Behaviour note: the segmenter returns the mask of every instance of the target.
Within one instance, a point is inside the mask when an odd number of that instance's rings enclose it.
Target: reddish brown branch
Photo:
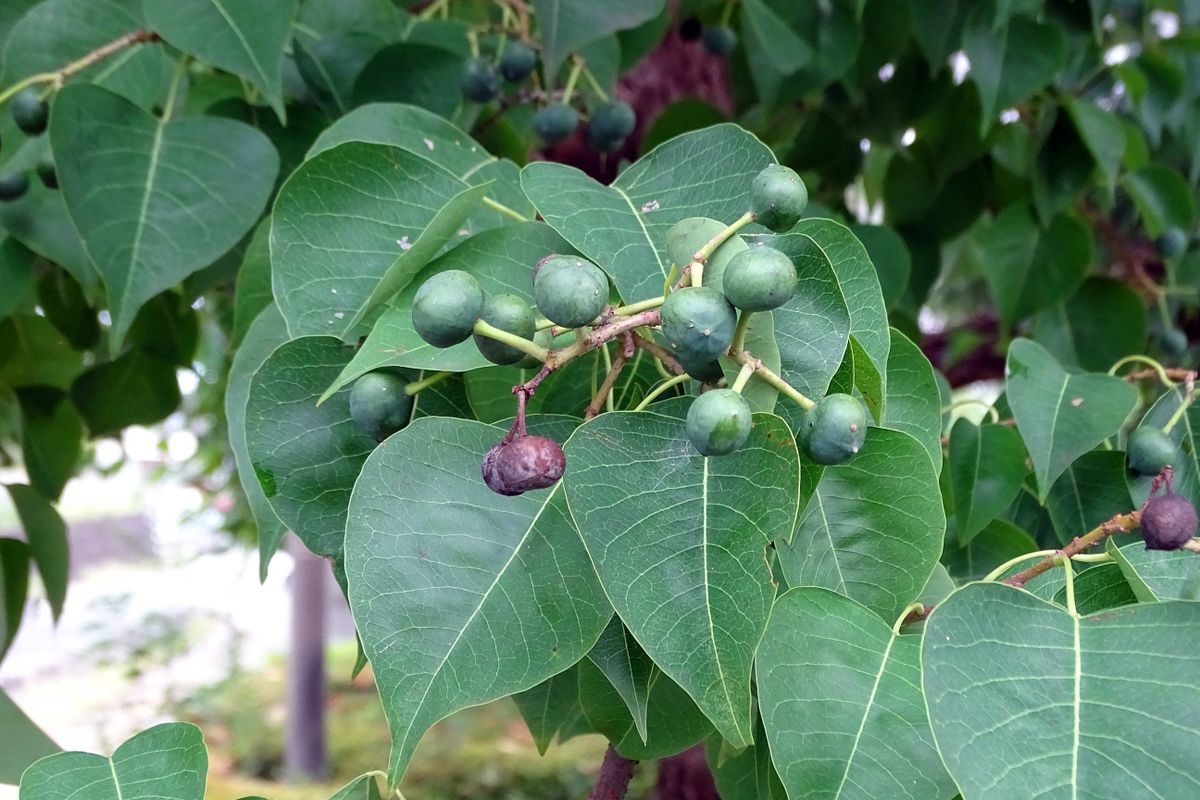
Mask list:
[[[618,378],[628,361],[628,357],[623,350],[612,359],[612,364],[605,378],[585,410],[584,419],[589,420],[595,417],[604,409],[606,401]]]
[[[623,800],[626,796],[637,762],[626,758],[618,754],[614,748],[610,745],[607,750],[594,786],[589,795],[589,800]]]
[[[684,374],[685,370],[675,357],[665,348],[648,338],[635,334],[633,338],[636,347],[644,350],[661,362],[666,369],[676,375]]]

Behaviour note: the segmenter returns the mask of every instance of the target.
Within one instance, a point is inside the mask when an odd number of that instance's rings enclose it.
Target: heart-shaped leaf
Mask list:
[[[60,751],[60,748],[2,691],[0,691],[0,730],[5,730],[6,746],[0,753],[0,784],[18,785],[22,774],[29,765],[42,758]]]
[[[658,16],[664,5],[663,0],[610,0],[602,4],[597,4],[567,0],[531,0],[537,16],[544,74],[548,83],[553,85],[559,67],[568,55],[587,44],[619,31],[634,28]]]
[[[1068,300],[1040,313],[1034,321],[1032,337],[1046,348],[1063,364],[1079,366],[1086,370],[1103,371],[1122,357],[1141,352],[1145,345],[1147,326],[1147,311],[1141,297],[1123,281],[1103,276],[1095,276],[1087,279]]]
[[[775,541],[779,561],[789,586],[823,586],[861,602],[885,620],[892,621],[922,591],[939,558],[946,526],[936,472],[925,448],[908,434],[884,428],[872,428],[860,453],[846,463],[825,468],[799,516],[792,543]]]
[[[1034,466],[1040,501],[1044,502],[1053,483],[1073,461],[1118,431],[1136,403],[1137,392],[1127,381],[1105,374],[1068,374],[1043,347],[1027,339],[1017,339],[1010,346],[1006,364],[1006,396]]]
[[[1064,545],[1094,528],[1117,514],[1129,512],[1133,506],[1126,480],[1125,454],[1118,451],[1097,450],[1087,453],[1072,463],[1054,483],[1046,499],[1045,506],[1051,518],[1059,542]]]
[[[749,208],[750,183],[762,168],[775,160],[770,150],[758,139],[737,125],[723,124],[680,135],[662,144],[623,171],[610,186],[602,185],[575,168],[550,162],[534,162],[521,171],[522,187],[543,218],[581,253],[598,264],[610,275],[626,303],[660,296],[671,267],[667,250],[667,232],[680,221],[690,217],[707,217],[730,223]]]
[[[681,398],[653,405],[651,411],[606,413],[582,425],[565,447],[570,466],[564,478],[571,511],[605,591],[633,636],[663,671],[683,687],[728,741],[744,746],[752,742],[750,678],[753,656],[769,613],[775,589],[764,554],[768,541],[785,539],[794,524],[799,467],[795,441],[781,418],[757,413],[749,442],[735,453],[717,458],[703,458],[686,438],[686,413],[693,398]]]
[[[284,343],[267,357],[251,378],[245,409],[246,447],[254,475],[277,517],[315,554],[334,558],[342,555],[348,502],[359,472],[368,455],[375,449],[376,441],[355,424],[349,412],[349,388],[339,391],[318,407],[317,399],[349,361],[353,350],[331,337],[305,337]]]
[[[1020,491],[1026,475],[1025,452],[1020,435],[1010,427],[995,425],[978,426],[966,419],[959,418],[951,432],[948,452],[950,476],[953,487],[957,541],[963,546],[1008,507]]]
[[[250,326],[235,354],[229,369],[225,397],[225,411],[230,447],[234,456],[241,485],[245,494],[257,529],[260,580],[265,580],[270,560],[279,546],[286,531],[266,497],[253,467],[253,460],[247,446],[248,435],[246,410],[253,375],[276,349],[288,341],[286,324],[275,305],[271,304],[263,310]]]
[[[291,39],[291,27],[298,0],[276,0],[265,4],[252,0],[203,0],[181,3],[170,0],[142,0],[147,25],[171,45],[208,63],[244,78],[260,90],[281,120],[285,120],[282,85],[282,73],[285,50]]]
[[[404,773],[418,740],[429,726],[457,710],[528,689],[578,662],[596,641],[612,614],[570,518],[561,485],[512,497],[496,495],[482,481],[479,471],[483,455],[504,436],[504,429],[473,421],[432,417],[417,420],[381,444],[363,468],[355,488],[346,527],[346,567],[350,603],[363,646],[373,668],[392,735],[391,780],[395,784]]]
[[[216,259],[236,244],[257,220],[271,192],[278,167],[278,156],[268,139],[257,130],[239,122],[212,117],[192,117],[172,121],[155,119],[126,99],[93,85],[79,84],[59,91],[51,110],[50,136],[64,199],[87,252],[105,282],[112,321],[110,348],[115,354],[141,305]]]
[[[160,800],[200,800],[204,797],[208,762],[203,736],[199,728],[189,723],[165,723],[142,731],[119,746],[110,758],[86,752],[65,752],[48,756],[34,763],[21,777],[20,800],[134,800],[156,798]]]
[[[1083,618],[1020,589],[993,583],[967,585],[937,607],[926,624],[922,653],[923,680],[933,732],[943,760],[965,797],[992,800],[1039,796],[1051,800],[1088,797],[1190,797],[1200,792],[1200,770],[1193,756],[1200,747],[1200,697],[1187,675],[1200,643],[1200,620],[1194,603],[1175,602],[1130,606]]]
[[[1170,551],[1157,551],[1147,550],[1141,541],[1117,547],[1114,539],[1109,539],[1106,550],[1115,560],[1138,600],[1142,602],[1154,602],[1166,600],[1200,600],[1200,559],[1195,554],[1184,550]]]
[[[775,766],[790,797],[939,799],[952,797],[958,792],[942,764],[933,742],[920,685],[920,634],[901,635],[869,609],[848,598],[823,588],[790,589],[777,600],[755,664],[759,706]]]
[[[940,392],[932,365],[918,346],[893,327],[890,331],[890,349],[887,361],[887,376],[881,425],[907,433],[923,445],[930,455],[936,471],[941,471],[942,457],[941,433],[942,427]]]
[[[283,185],[272,212],[271,249],[274,293],[292,336],[317,335],[344,337],[366,332],[358,324],[380,298],[375,293],[386,276],[391,292],[403,288],[454,234],[476,198],[465,183],[442,168],[407,151],[384,145],[349,142],[309,158]]]

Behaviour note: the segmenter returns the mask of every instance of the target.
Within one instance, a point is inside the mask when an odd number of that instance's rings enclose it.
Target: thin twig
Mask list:
[[[589,420],[598,415],[604,407],[606,399],[611,392],[615,383],[628,361],[628,356],[622,351],[612,360],[612,365],[603,381],[585,410],[584,419]]]
[[[675,375],[683,374],[685,369],[670,351],[653,341],[635,333],[633,339],[635,346],[647,352],[661,362],[665,368]]]
[[[29,76],[0,93],[0,104],[25,88],[40,83],[52,83],[59,87],[68,78],[106,57],[124,48],[135,44],[158,41],[160,37],[152,31],[140,29],[123,35],[114,40],[91,51],[80,58],[55,71],[40,73]]]

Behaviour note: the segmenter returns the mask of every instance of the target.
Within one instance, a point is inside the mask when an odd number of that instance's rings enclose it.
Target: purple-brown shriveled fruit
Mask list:
[[[481,466],[484,481],[491,490],[504,496],[515,496],[531,490],[548,488],[560,479],[565,469],[565,456],[558,443],[549,438],[522,434],[502,441],[485,454]]]
[[[1141,528],[1147,550],[1178,550],[1197,534],[1198,520],[1196,508],[1189,500],[1173,493],[1169,487],[1165,494],[1150,499],[1142,513]]]

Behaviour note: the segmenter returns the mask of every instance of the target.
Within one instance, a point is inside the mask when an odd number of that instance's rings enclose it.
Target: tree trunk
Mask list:
[[[294,559],[294,568],[290,579],[291,601],[291,645],[288,669],[287,706],[287,736],[285,756],[285,772],[290,779],[321,779],[328,773],[325,727],[326,686],[324,657],[326,633],[326,577],[329,571],[328,562],[308,552],[297,539],[291,536],[289,549]]]
[[[657,800],[720,800],[713,778],[708,766],[704,745],[697,745],[678,755],[659,761],[657,787]]]

